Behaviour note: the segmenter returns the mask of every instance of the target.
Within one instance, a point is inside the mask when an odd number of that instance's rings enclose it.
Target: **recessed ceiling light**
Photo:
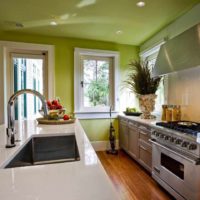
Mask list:
[[[139,7],[144,7],[145,6],[145,2],[141,1],[140,1],[135,4]]]
[[[120,35],[124,32],[121,30],[120,30],[116,31],[117,36],[118,35]]]
[[[55,26],[57,25],[57,22],[53,21],[52,22],[51,20],[50,25]]]

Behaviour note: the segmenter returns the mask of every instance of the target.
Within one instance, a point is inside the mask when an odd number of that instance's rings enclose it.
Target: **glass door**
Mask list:
[[[11,85],[14,87],[10,87],[13,89],[12,93],[22,89],[32,89],[37,91],[44,95],[45,91],[45,55],[41,55],[17,54],[12,53],[11,56],[12,65],[11,72],[12,81]],[[41,107],[41,103],[39,99],[31,94],[26,94],[19,96],[15,104],[15,120],[31,119],[35,119],[40,116],[39,111]]]

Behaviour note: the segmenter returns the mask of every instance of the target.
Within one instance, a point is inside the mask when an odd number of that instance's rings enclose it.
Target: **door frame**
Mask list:
[[[7,123],[7,103],[9,99],[12,94],[11,85],[11,70],[10,53],[17,52],[28,52],[26,51],[35,52],[45,52],[46,56],[47,66],[47,82],[48,82],[47,86],[48,96],[45,97],[48,99],[53,99],[55,95],[55,81],[54,74],[55,58],[54,45],[48,45],[38,44],[28,43],[14,42],[4,41],[0,41],[0,103],[1,101],[0,108],[0,124]]]
[[[43,74],[43,89],[42,93],[43,93],[45,97],[48,97],[48,78],[47,76],[48,72],[46,59],[46,53],[41,51],[24,51],[18,50],[14,52],[11,52],[10,55],[10,66],[11,68],[10,73],[11,71],[10,78],[11,76],[10,83],[11,85],[10,90],[11,94],[13,94],[15,90],[14,89],[14,59],[12,58],[16,58],[33,59],[41,59],[43,62],[42,66]],[[19,120],[21,119],[19,113],[17,111],[18,115],[17,119]],[[27,111],[27,105],[24,105],[25,110]],[[18,104],[18,108],[20,108],[19,106]],[[16,118],[16,114],[15,112],[15,116]],[[35,96],[34,98],[36,98]],[[27,117],[26,115],[25,117]]]

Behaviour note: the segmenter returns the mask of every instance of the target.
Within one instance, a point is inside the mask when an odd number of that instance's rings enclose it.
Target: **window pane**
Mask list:
[[[96,60],[85,60],[83,61],[84,71],[84,83],[89,83],[94,80],[96,80]]]
[[[91,60],[88,59],[83,61],[83,69],[84,74],[83,75],[84,83],[83,94],[84,96],[83,101],[84,99],[83,106],[86,107],[102,107],[109,106],[109,62],[104,60],[100,60],[96,59],[96,60],[91,59]]]
[[[30,58],[23,56],[24,57],[16,56],[18,57],[13,56],[12,59],[13,59],[14,75],[14,92],[15,92],[22,89],[33,89],[41,93],[43,93],[43,59],[41,58]],[[41,116],[38,110],[41,109],[41,104],[39,99],[35,96],[31,94],[25,94],[19,96],[16,104],[15,105],[15,119],[34,119]]]
[[[102,81],[106,81],[107,84],[109,81],[109,62],[107,61],[97,61],[97,79],[101,81],[104,80]]]

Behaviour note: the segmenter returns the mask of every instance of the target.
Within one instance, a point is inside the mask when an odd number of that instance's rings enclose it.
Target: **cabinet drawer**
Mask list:
[[[137,131],[138,133],[138,129],[137,126],[133,125],[129,123],[128,128],[133,131]]]
[[[152,151],[152,146],[151,142],[150,144],[143,141],[144,140],[139,139],[139,143],[138,141],[139,147],[143,147],[143,149],[144,149],[151,153]]]
[[[150,133],[151,132],[146,132],[142,130],[139,130],[139,138],[147,143],[149,143],[150,145],[149,139],[151,138]]]
[[[139,144],[139,160],[140,164],[144,167],[149,171],[151,172],[152,160],[152,151],[151,146],[150,146],[147,144],[145,144],[140,141]]]

